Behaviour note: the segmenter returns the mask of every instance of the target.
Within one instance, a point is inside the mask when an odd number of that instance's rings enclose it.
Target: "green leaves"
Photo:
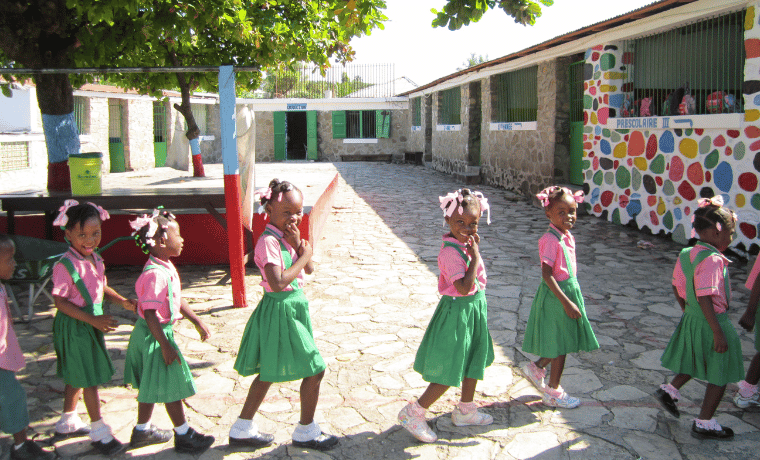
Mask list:
[[[431,9],[435,17],[432,23],[433,27],[447,27],[452,31],[480,20],[485,12],[490,9],[500,8],[508,15],[513,17],[516,23],[524,25],[534,25],[537,18],[541,16],[541,4],[548,6],[553,5],[553,0],[539,0],[539,2],[530,0],[448,0],[442,11]]]

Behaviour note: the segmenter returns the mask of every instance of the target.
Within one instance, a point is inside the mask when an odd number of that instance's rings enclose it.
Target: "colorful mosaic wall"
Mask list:
[[[584,169],[588,208],[591,213],[621,224],[633,222],[639,228],[671,234],[676,241],[685,243],[691,234],[691,216],[699,198],[721,194],[726,204],[737,212],[740,223],[736,237],[739,246],[754,253],[760,248],[760,193],[758,189],[760,174],[760,37],[757,5],[747,8],[745,24],[745,47],[747,54],[745,67],[744,100],[744,115],[704,115],[680,117],[618,118],[619,108],[625,98],[624,81],[630,71],[630,57],[619,42],[597,46],[586,53],[584,116]]]

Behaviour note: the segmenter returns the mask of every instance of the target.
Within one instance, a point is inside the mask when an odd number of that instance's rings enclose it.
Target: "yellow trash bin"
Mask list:
[[[102,167],[102,153],[98,152],[87,152],[89,153],[70,154],[68,161],[70,172],[72,195],[97,195],[102,193],[101,169]]]

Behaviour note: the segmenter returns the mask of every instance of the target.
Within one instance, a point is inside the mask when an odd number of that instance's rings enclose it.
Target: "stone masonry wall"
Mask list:
[[[424,152],[424,135],[426,123],[424,113],[425,115],[425,102],[426,98],[423,96],[418,96],[421,101],[421,120],[419,129],[412,131],[412,104],[410,99],[409,110],[409,124],[408,128],[409,136],[407,144],[407,151],[412,152]]]
[[[101,152],[103,156],[102,172],[106,172],[110,171],[110,160],[108,143],[109,137],[109,121],[108,98],[86,98],[88,105],[89,127],[87,135],[83,137],[81,147],[82,151],[93,152]]]
[[[463,85],[460,90],[461,101],[460,102],[460,114],[461,130],[457,131],[438,131],[436,127],[438,118],[439,103],[438,92],[432,96],[433,108],[432,118],[433,122],[432,141],[432,167],[437,170],[447,173],[465,172],[468,163],[467,154],[467,131],[465,122],[468,111],[469,92],[467,85]]]
[[[149,99],[129,99],[121,101],[123,113],[124,145],[124,157],[127,170],[145,170],[155,167],[153,123],[153,101]]]
[[[255,112],[255,119],[256,135],[255,148],[256,162],[274,162],[274,133],[273,112]]]
[[[569,183],[570,175],[570,94],[568,70],[573,58],[569,56],[557,59],[555,83],[556,81],[555,132],[554,167],[554,181],[557,183]]]
[[[344,143],[344,139],[333,139],[332,130],[332,117],[331,112],[318,112],[318,158],[322,161],[341,161],[341,155],[370,155],[389,154],[398,159],[403,159],[409,137],[409,110],[391,110],[391,129],[389,138],[380,138],[377,143]]]

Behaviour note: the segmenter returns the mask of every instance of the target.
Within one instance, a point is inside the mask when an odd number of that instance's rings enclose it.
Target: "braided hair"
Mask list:
[[[134,230],[133,234],[137,246],[146,254],[150,253],[151,248],[155,247],[157,240],[165,236],[168,230],[169,224],[176,221],[175,216],[170,212],[160,208],[154,210],[152,215],[144,214],[135,220],[130,222],[130,224]]]
[[[448,214],[448,211],[451,206],[460,206],[464,209],[472,206],[476,206],[479,214],[481,210],[481,204],[478,198],[469,188],[464,188],[457,191],[460,196],[461,196],[461,200],[457,200],[449,201],[443,208],[444,214]]]
[[[294,190],[301,194],[302,193],[298,187],[287,181],[281,181],[275,178],[270,181],[268,188],[270,192],[268,197],[262,195],[260,199],[260,204],[263,208],[268,203],[281,200],[281,196],[286,193]]]
[[[694,211],[692,225],[694,230],[698,233],[716,225],[718,222],[721,226],[734,224],[734,219],[732,211],[720,205],[710,203],[705,206],[699,207]]]

